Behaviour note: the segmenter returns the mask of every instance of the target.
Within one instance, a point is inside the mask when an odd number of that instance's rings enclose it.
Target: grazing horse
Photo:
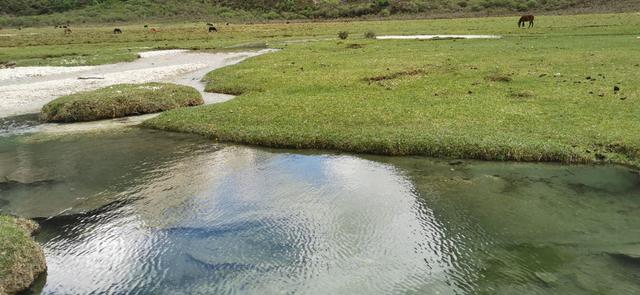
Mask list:
[[[119,28],[115,28],[113,32],[115,34],[121,34],[123,33],[121,29]]]
[[[217,32],[217,30],[214,26],[210,26],[208,29],[209,34],[210,33],[213,32]]]
[[[534,25],[534,16],[532,15],[525,15],[521,17],[518,23],[518,27],[525,27],[525,22],[529,22],[529,28],[533,27]]]
[[[206,25],[210,27],[215,26],[211,23],[207,23]]]
[[[69,28],[67,26],[64,30],[64,34],[71,34],[72,32],[73,31]]]

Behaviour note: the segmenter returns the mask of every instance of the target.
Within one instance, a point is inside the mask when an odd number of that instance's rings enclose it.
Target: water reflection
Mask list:
[[[459,166],[423,158],[362,157],[290,153],[235,146],[219,146],[183,135],[134,129],[116,134],[104,134],[49,140],[30,140],[23,137],[0,141],[0,175],[15,181],[0,186],[1,211],[39,217],[44,230],[37,238],[45,247],[49,270],[45,281],[33,293],[127,293],[140,294],[159,293],[200,294],[237,293],[369,294],[373,293],[446,294],[580,294],[586,292],[638,293],[640,265],[632,258],[640,243],[638,228],[640,221],[639,176],[621,168],[472,162]]]

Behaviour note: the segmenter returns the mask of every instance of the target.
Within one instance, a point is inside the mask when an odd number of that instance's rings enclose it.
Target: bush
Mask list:
[[[368,39],[374,39],[376,38],[376,34],[372,31],[368,31],[364,33],[364,37]]]
[[[48,122],[70,122],[87,121],[114,118],[158,112],[181,107],[200,105],[204,103],[201,94],[193,87],[164,83],[147,83],[145,84],[125,84],[115,85],[93,91],[82,92],[57,98],[43,107],[41,115],[42,119]]]
[[[349,33],[345,31],[342,31],[338,33],[338,37],[343,40],[347,39],[349,35]]]

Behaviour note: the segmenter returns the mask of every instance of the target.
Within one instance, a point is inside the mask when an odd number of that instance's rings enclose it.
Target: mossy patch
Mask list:
[[[82,92],[58,98],[43,107],[41,116],[44,121],[51,122],[70,122],[89,121],[152,113],[183,107],[200,105],[204,103],[203,99],[200,93],[192,87],[165,83],[146,83],[144,84],[119,84],[92,91]]]
[[[46,270],[46,266],[44,254],[41,248],[30,236],[38,229],[38,224],[32,221],[8,216],[0,216],[0,294],[14,294],[23,291],[29,287],[37,277]]]

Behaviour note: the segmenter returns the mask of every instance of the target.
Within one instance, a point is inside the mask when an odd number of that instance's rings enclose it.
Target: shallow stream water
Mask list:
[[[21,134],[0,136],[0,212],[35,218],[43,228],[36,238],[44,247],[49,270],[30,292],[37,294],[274,294],[640,294],[640,174],[628,168],[479,162],[469,161],[453,166],[446,161],[417,157],[396,158],[264,149],[218,144],[193,136],[131,128],[114,131],[67,135],[43,134]]]

